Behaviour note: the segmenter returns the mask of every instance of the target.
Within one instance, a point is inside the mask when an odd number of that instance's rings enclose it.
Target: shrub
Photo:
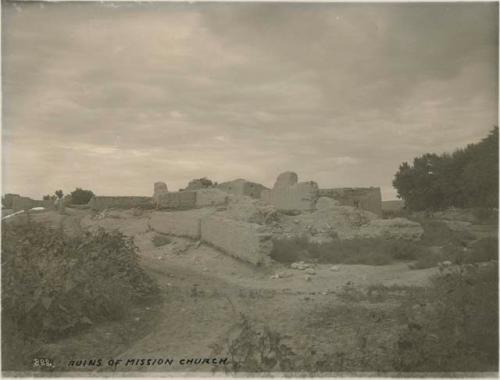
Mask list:
[[[271,253],[271,258],[279,262],[287,263],[291,263],[297,261],[301,259],[306,259],[310,257],[306,250],[309,246],[309,242],[305,236],[301,237],[295,237],[288,239],[277,239],[273,240],[273,249]]]
[[[285,372],[293,370],[295,354],[292,350],[286,343],[286,337],[266,326],[260,328],[244,314],[240,314],[240,320],[236,327],[238,331],[237,336],[232,339],[226,338],[223,343],[212,345],[212,353],[214,356],[223,354],[230,357],[229,366],[225,367],[226,372],[247,372],[251,373],[281,371]]]
[[[131,303],[140,301],[157,293],[157,288],[154,282],[143,272],[138,263],[137,249],[132,240],[117,232],[109,233],[101,229],[93,234],[89,233],[73,237],[65,237],[61,230],[50,229],[40,224],[30,222],[22,225],[11,225],[4,223],[2,227],[2,317],[12,322],[26,337],[45,339],[56,338],[89,325],[97,321],[121,317]]]
[[[89,190],[85,190],[80,188],[77,188],[70,194],[71,198],[71,203],[74,204],[79,205],[86,204],[91,200],[94,195],[94,193],[93,192]]]
[[[442,254],[434,252],[430,250],[426,250],[428,251],[425,251],[419,256],[415,262],[410,265],[410,269],[424,269],[431,268],[437,266],[439,262],[444,261]]]
[[[477,219],[480,224],[498,224],[498,210],[493,209],[489,208],[473,208],[472,211],[473,216]]]
[[[470,249],[467,249],[465,244],[458,245],[453,243],[449,243],[437,251],[428,249],[418,256],[416,262],[411,265],[411,269],[423,269],[437,266],[438,263],[444,261],[449,261],[455,264],[486,262],[492,260],[498,260],[498,238],[488,237],[479,240],[473,243]]]
[[[464,262],[467,263],[483,262],[493,260],[498,260],[498,238],[488,237],[489,238],[484,238],[477,241],[472,244],[471,249],[464,257]]]
[[[160,247],[171,243],[171,239],[168,237],[164,235],[157,234],[153,237],[152,241],[155,246],[156,247]]]
[[[375,238],[371,238],[340,240],[337,239],[327,243],[310,243],[305,236],[288,239],[277,239],[273,241],[273,250],[271,254],[272,258],[278,261],[287,263],[301,260],[316,259],[320,262],[336,264],[340,263],[349,264],[385,265],[395,261],[400,261],[413,260],[420,256],[426,248],[416,243],[407,241],[397,240],[388,240]]]
[[[493,265],[487,268],[479,268],[471,264],[443,270],[441,274],[432,279],[432,286],[415,298],[411,298],[403,307],[406,325],[402,330],[397,341],[394,359],[395,370],[409,372],[421,372],[498,371],[498,274],[497,267]]]
[[[447,226],[445,222],[437,220],[430,220],[426,218],[420,218],[416,220],[421,224],[424,231],[421,241],[423,245],[434,246],[441,246],[450,243],[450,242],[457,245],[463,244],[473,239],[474,237],[471,232],[457,231],[452,230]]]

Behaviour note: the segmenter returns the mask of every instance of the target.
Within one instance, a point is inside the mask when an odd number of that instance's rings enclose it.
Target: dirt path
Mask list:
[[[331,270],[332,265],[315,265],[316,274],[308,282],[303,271],[291,269],[285,265],[277,264],[270,268],[258,268],[227,256],[207,246],[179,238],[171,238],[171,243],[157,248],[151,243],[154,232],[146,231],[135,236],[136,243],[140,248],[143,267],[157,280],[165,295],[165,302],[159,311],[161,320],[153,332],[119,355],[122,360],[148,358],[174,358],[174,364],[167,366],[137,366],[121,367],[121,371],[153,371],[182,373],[187,372],[208,372],[211,365],[182,365],[180,360],[184,358],[211,358],[211,344],[224,338],[239,319],[240,312],[285,332],[301,331],[305,321],[313,310],[317,310],[336,302],[337,295],[347,283],[362,288],[371,285],[424,285],[435,270],[414,271],[408,269],[408,265],[403,263],[384,266],[342,265],[335,271]],[[282,273],[284,278],[272,278],[274,273]]]

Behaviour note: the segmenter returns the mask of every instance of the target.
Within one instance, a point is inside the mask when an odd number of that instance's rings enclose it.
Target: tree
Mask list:
[[[393,186],[398,190],[398,196],[404,200],[407,207],[411,210],[431,210],[444,209],[452,206],[457,207],[484,207],[491,208],[498,207],[498,127],[494,127],[487,137],[475,144],[470,144],[464,149],[459,149],[451,154],[436,155],[428,153],[414,159],[412,166],[405,162],[401,164],[393,180]]]
[[[71,203],[76,204],[87,204],[93,196],[94,198],[94,194],[93,192],[89,190],[85,190],[80,188],[76,188],[70,195],[71,199]]]

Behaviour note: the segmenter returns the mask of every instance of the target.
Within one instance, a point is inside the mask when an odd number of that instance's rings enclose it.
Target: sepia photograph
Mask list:
[[[3,377],[379,377],[498,378],[499,348],[498,240],[499,160],[499,2],[402,2],[22,1],[1,0],[1,372]]]

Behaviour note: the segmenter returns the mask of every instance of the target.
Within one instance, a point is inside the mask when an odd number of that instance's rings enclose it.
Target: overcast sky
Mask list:
[[[81,186],[101,195],[151,195],[154,181],[165,181],[171,191],[185,186],[190,179],[204,177],[220,182],[242,177],[271,187],[278,173],[289,170],[297,172],[301,181],[314,180],[322,187],[381,186],[384,200],[396,198],[391,182],[400,164],[424,153],[449,151],[484,137],[498,120],[498,5],[494,3],[402,4],[209,4],[11,3],[3,7],[3,192],[13,192],[38,198],[61,187],[67,193]]]

